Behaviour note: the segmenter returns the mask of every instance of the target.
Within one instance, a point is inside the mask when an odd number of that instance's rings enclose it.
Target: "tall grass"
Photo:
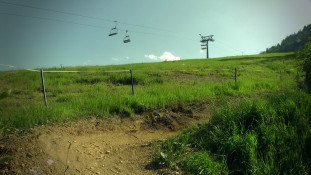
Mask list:
[[[100,117],[108,117],[115,114],[129,117],[136,114],[140,114],[146,111],[160,108],[164,108],[179,103],[184,103],[217,98],[224,96],[229,97],[251,96],[256,96],[287,87],[291,87],[295,85],[296,65],[299,60],[294,59],[294,55],[266,55],[262,56],[254,56],[238,57],[203,60],[188,60],[173,62],[168,62],[114,66],[96,67],[88,67],[66,68],[61,70],[79,70],[88,72],[74,73],[45,73],[46,87],[49,107],[46,109],[44,106],[41,88],[40,74],[37,72],[17,71],[0,73],[0,132],[9,129],[23,129],[42,124],[53,122],[59,122],[70,119],[77,118]],[[135,96],[131,96],[131,81],[129,72],[104,72],[111,70],[129,70],[134,69]],[[234,84],[233,75],[234,67],[238,67],[238,81]],[[281,80],[279,72],[280,68],[287,70],[283,75]]]
[[[269,97],[265,100],[254,100],[242,103],[241,105],[230,107],[225,107],[214,114],[209,123],[196,126],[183,132],[177,136],[166,141],[161,145],[155,157],[155,161],[173,169],[181,169],[187,174],[311,174],[311,169],[310,138],[311,132],[311,96],[303,92],[285,91]]]

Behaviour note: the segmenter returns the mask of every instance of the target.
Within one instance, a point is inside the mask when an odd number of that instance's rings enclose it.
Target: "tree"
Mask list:
[[[283,39],[281,43],[266,49],[266,53],[285,52],[295,52],[299,51],[303,49],[305,44],[308,42],[308,38],[311,37],[311,24],[307,25],[309,26],[304,26],[304,28],[303,29],[298,31],[298,32],[288,36],[284,39]]]

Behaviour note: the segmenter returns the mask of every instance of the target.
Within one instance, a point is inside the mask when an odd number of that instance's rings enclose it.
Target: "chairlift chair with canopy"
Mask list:
[[[123,40],[124,43],[128,43],[131,42],[129,35],[127,34],[128,32],[126,29],[126,34]]]
[[[118,34],[117,23],[117,21],[113,21],[117,24],[114,25],[116,26],[114,27],[110,30],[110,32],[108,36],[113,36],[117,34]]]

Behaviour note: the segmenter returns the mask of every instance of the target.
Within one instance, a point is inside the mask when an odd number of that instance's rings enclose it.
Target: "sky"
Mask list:
[[[256,54],[278,43],[287,36],[301,30],[303,26],[311,23],[311,0],[168,0],[59,0],[0,0],[0,70],[13,69],[2,65],[12,65],[19,69],[68,66],[99,65],[111,65],[132,63],[153,62],[184,59],[205,58],[205,51],[201,50],[200,35],[214,35],[215,42],[209,42],[209,54],[211,58],[238,55]],[[117,35],[109,37],[110,29],[116,25],[119,30]],[[127,29],[131,42],[124,44],[123,40]]]

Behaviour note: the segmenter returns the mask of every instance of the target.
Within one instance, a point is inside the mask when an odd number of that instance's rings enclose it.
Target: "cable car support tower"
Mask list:
[[[203,36],[200,34],[199,34],[201,38],[200,43],[201,41],[201,48],[202,50],[206,50],[206,58],[209,58],[209,54],[208,45],[209,42],[214,42],[213,36],[215,35]]]

